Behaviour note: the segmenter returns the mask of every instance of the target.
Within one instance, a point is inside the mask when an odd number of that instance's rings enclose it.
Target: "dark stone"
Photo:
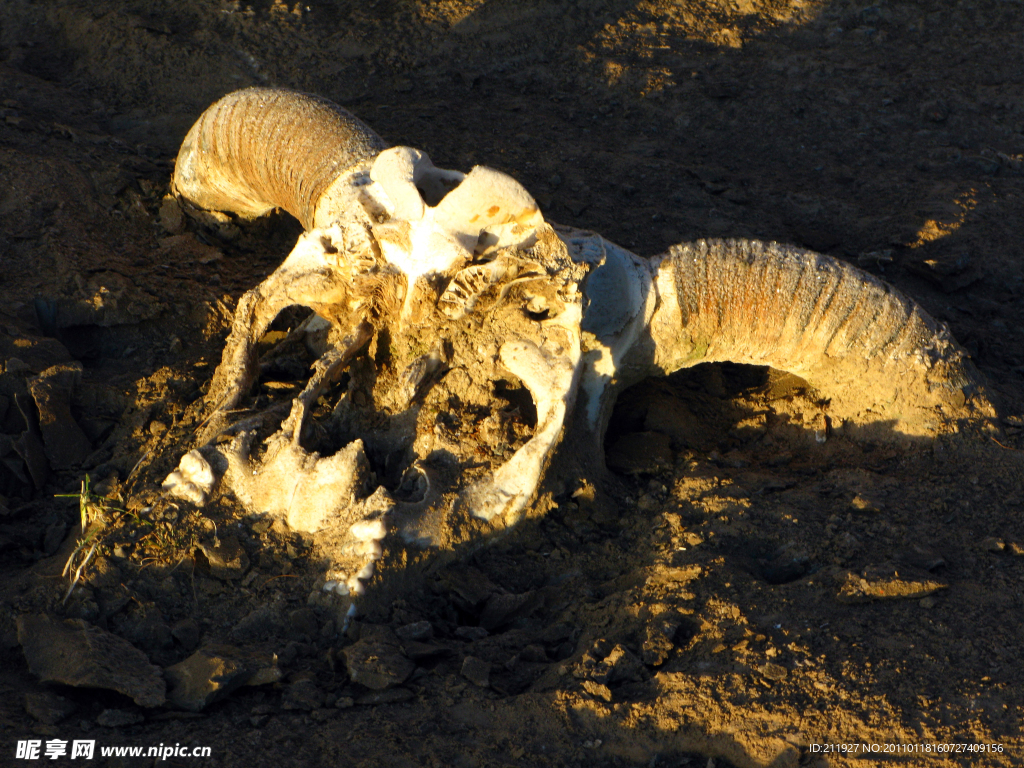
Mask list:
[[[17,619],[18,638],[31,671],[45,682],[56,682],[78,687],[92,687],[114,690],[130,697],[141,707],[154,707],[162,705],[166,699],[165,683],[160,669],[152,664],[144,653],[122,638],[79,620],[60,620],[44,615],[23,615]]]
[[[80,380],[82,373],[82,363],[73,362],[56,365],[46,369],[37,377],[27,380],[28,388],[39,410],[39,426],[47,458],[52,468],[59,470],[79,465],[92,451],[91,443],[72,415],[70,407],[72,393]]]
[[[389,638],[381,632],[377,632],[368,637],[365,636],[343,651],[347,669],[352,681],[374,690],[383,690],[400,685],[406,681],[416,667],[402,652],[394,635]]]
[[[609,648],[610,642],[604,639],[598,639],[590,651],[585,653],[573,674],[577,678],[590,680],[603,685],[611,685],[624,682],[636,682],[644,679],[644,668],[640,661],[621,644],[617,644]]]
[[[655,621],[645,627],[644,638],[641,649],[641,660],[646,665],[656,667],[664,664],[676,647],[673,640],[680,623],[672,621]]]
[[[208,561],[211,574],[216,578],[227,581],[241,578],[249,568],[249,557],[234,534],[225,534],[208,541],[199,544],[201,551]]]
[[[280,681],[281,675],[272,658],[248,652],[230,645],[218,644],[202,648],[183,661],[166,669],[165,674],[172,687],[168,697],[170,703],[182,709],[197,712],[214,702],[222,699],[243,685],[263,684]]]
[[[405,641],[422,641],[429,640],[433,634],[433,628],[429,621],[425,620],[405,625],[396,630],[396,634],[399,639]]]
[[[785,680],[788,675],[788,670],[781,665],[771,662],[767,662],[756,669],[767,679],[778,682]]]
[[[284,628],[280,607],[276,604],[262,606],[254,610],[238,622],[231,632],[232,638],[237,641],[254,641],[263,640],[282,633]]]
[[[48,556],[55,554],[59,548],[65,537],[67,530],[67,526],[64,521],[60,520],[47,526],[44,535],[42,549],[44,554]]]

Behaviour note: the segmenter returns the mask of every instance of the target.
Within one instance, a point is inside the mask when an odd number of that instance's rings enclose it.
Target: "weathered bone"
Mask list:
[[[800,249],[749,241],[698,241],[646,261],[593,233],[545,225],[533,199],[512,177],[479,166],[467,174],[436,169],[423,152],[401,147],[384,151],[375,135],[340,109],[312,97],[255,89],[230,95],[211,107],[188,134],[175,175],[175,189],[197,206],[255,216],[276,204],[296,214],[308,230],[278,270],[242,299],[208,398],[214,410],[202,443],[221,433],[255,377],[255,344],[280,310],[295,303],[308,306],[333,323],[342,340],[320,360],[308,385],[258,462],[248,457],[252,434],[242,432],[224,452],[230,467],[224,481],[249,509],[286,516],[294,527],[339,529],[352,562],[327,582],[338,591],[360,593],[391,526],[408,542],[455,544],[460,514],[513,523],[531,503],[567,427],[568,464],[586,476],[602,468],[601,441],[618,392],[641,379],[712,360],[768,365],[800,375],[832,399],[831,414],[860,430],[930,436],[966,423],[983,423],[994,414],[967,356],[941,325],[892,287],[841,262]],[[527,387],[538,413],[533,435],[503,463],[492,462],[482,478],[468,476],[471,461],[449,469],[430,462],[461,447],[441,439],[419,409],[420,399],[462,375],[470,391],[509,374]],[[378,328],[388,328],[392,359],[375,372],[374,395],[387,412],[385,428],[372,429],[331,457],[320,457],[300,446],[308,406]],[[420,479],[417,500],[393,499],[381,486],[372,494],[364,443],[405,457]],[[193,454],[187,455],[170,487],[201,502],[211,491]],[[279,124],[311,131],[291,145],[275,143]],[[338,408],[359,414],[347,394]],[[431,337],[431,351],[422,350],[422,336]],[[362,379],[354,364],[352,387]]]
[[[257,363],[254,352],[258,341],[283,309],[296,305],[309,307],[338,327],[347,330],[361,324],[372,296],[357,289],[360,282],[375,273],[376,266],[371,259],[354,257],[348,250],[348,244],[355,240],[359,251],[357,256],[363,256],[370,248],[364,231],[356,227],[336,226],[304,233],[289,256],[275,272],[256,288],[246,293],[239,302],[221,362],[215,373],[206,399],[214,405],[214,411],[201,434],[202,444],[212,439],[226,427],[229,415],[248,391],[257,374]],[[382,285],[386,286],[388,274],[377,271]]]

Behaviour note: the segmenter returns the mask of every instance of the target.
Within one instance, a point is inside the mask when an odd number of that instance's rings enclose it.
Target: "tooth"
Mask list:
[[[361,541],[376,541],[384,538],[386,534],[386,526],[383,520],[365,520],[354,523],[350,528],[350,532],[352,536]]]
[[[366,581],[372,578],[375,570],[375,566],[374,562],[369,562],[363,566],[363,568],[356,574],[356,578],[362,580]]]
[[[364,540],[351,543],[342,548],[342,553],[349,556],[370,556],[373,561],[381,558],[383,553],[383,547],[379,541],[371,540]]]
[[[328,580],[323,587],[323,591],[330,592],[343,596],[348,596],[350,589],[344,581],[332,580]]]

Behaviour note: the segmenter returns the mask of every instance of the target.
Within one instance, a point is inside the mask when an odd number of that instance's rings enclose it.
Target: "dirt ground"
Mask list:
[[[157,760],[158,765],[631,766],[1021,765],[1024,761],[1024,303],[1024,8],[1018,0],[679,0],[392,0],[283,2],[223,0],[8,0],[0,6],[0,609],[0,765],[20,765],[18,741],[93,739],[99,746],[175,744],[210,747],[212,757]],[[253,517],[225,497],[202,511],[153,506],[161,480],[190,446],[236,300],[280,263],[300,228],[280,215],[223,240],[162,208],[179,142],[202,110],[230,90],[259,83],[305,90],[338,101],[392,142],[425,149],[440,168],[488,164],[520,179],[554,221],[595,230],[646,257],[696,237],[751,237],[805,246],[853,262],[912,295],[969,350],[1000,410],[999,434],[956,433],[914,445],[814,439],[821,407],[778,374],[723,363],[644,383],[622,398],[608,441],[614,478],[599,488],[618,513],[567,488],[507,537],[406,579],[393,563],[377,579],[381,597],[345,631],[321,590],[325,577],[314,540]],[[115,691],[43,683],[30,672],[15,621],[37,613],[83,620],[127,641],[165,668],[214,643],[276,659],[277,680],[238,689],[198,712],[138,705]],[[61,571],[82,533],[77,495],[87,474],[97,495],[88,514],[108,521],[72,595]],[[671,451],[650,457],[621,449],[650,431],[669,435]],[[377,660],[384,682],[351,679],[358,651]],[[225,566],[205,547],[212,534],[241,548]],[[99,757],[97,765],[151,765],[154,758]],[[857,753],[822,752],[834,744],[856,745]],[[989,751],[937,752],[946,743]]]

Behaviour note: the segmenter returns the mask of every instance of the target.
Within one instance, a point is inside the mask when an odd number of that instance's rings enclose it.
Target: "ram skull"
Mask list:
[[[435,168],[425,153],[406,147],[389,148],[373,131],[336,105],[312,96],[282,90],[248,89],[223,97],[203,114],[183,142],[173,178],[174,191],[186,207],[253,218],[280,207],[298,218],[306,230],[281,267],[241,299],[207,398],[210,413],[197,443],[163,485],[168,492],[203,505],[220,482],[251,511],[283,517],[292,528],[335,537],[343,554],[327,587],[360,595],[388,536],[408,544],[449,547],[481,536],[481,529],[511,525],[530,507],[561,444],[560,469],[595,478],[603,469],[602,439],[618,393],[638,381],[704,362],[726,361],[767,366],[797,374],[831,398],[831,414],[860,434],[929,436],[988,420],[993,414],[972,365],[946,329],[893,287],[840,261],[795,247],[744,240],[703,240],[679,245],[654,258],[643,259],[595,234],[548,223],[527,191],[508,175],[478,165],[467,174]],[[299,304],[316,313],[284,342],[316,346],[319,359],[287,415],[273,410],[236,416],[259,373],[257,345],[281,310]],[[310,419],[321,395],[340,382],[344,390],[326,418]],[[256,447],[257,437],[279,420],[281,425]]]

